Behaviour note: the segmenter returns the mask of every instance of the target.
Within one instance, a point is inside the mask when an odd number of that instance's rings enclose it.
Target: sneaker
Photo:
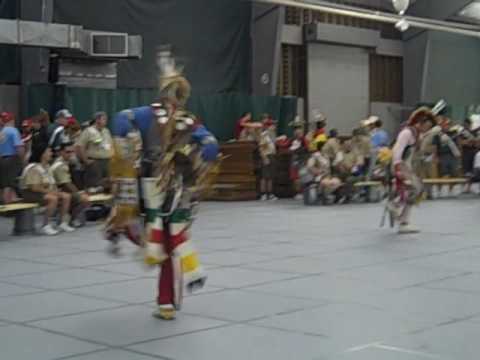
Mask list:
[[[275,201],[279,199],[274,195],[273,194],[269,196],[268,199],[268,200]]]
[[[46,224],[48,225],[43,226],[41,230],[41,233],[48,236],[53,236],[58,234],[60,232],[54,228],[51,224]]]
[[[420,232],[420,230],[412,227],[408,224],[402,224],[399,226],[398,233],[399,234],[403,235],[408,234],[416,234]]]
[[[303,201],[303,194],[299,194],[295,195],[294,199],[298,201]]]
[[[267,201],[268,200],[268,196],[265,194],[261,196],[260,200],[263,201]]]
[[[176,316],[176,311],[173,305],[169,304],[167,305],[160,305],[156,311],[152,314],[155,318],[158,318],[164,320],[174,320]]]
[[[71,232],[75,231],[75,228],[71,227],[67,222],[62,222],[59,226],[58,228],[62,231],[67,232]]]
[[[84,224],[81,220],[77,219],[73,219],[75,220],[72,220],[70,225],[74,228],[79,228],[83,226],[84,226]]]

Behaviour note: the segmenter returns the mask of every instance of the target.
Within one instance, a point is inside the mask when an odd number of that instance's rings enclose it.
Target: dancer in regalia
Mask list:
[[[418,146],[420,136],[432,128],[436,123],[436,115],[430,108],[422,107],[412,113],[405,128],[399,134],[393,149],[393,160],[394,190],[390,197],[387,206],[392,218],[399,222],[398,234],[407,234],[418,233],[419,230],[411,226],[410,221],[411,211],[414,204],[420,201],[423,191],[423,185],[421,180],[414,171],[412,164],[412,158]]]
[[[112,168],[115,180],[116,200],[115,207],[107,224],[106,233],[114,253],[120,252],[118,245],[121,233],[145,250],[145,263],[150,266],[161,268],[158,286],[157,309],[153,316],[167,320],[174,319],[176,312],[181,307],[183,290],[193,291],[204,286],[207,277],[199,263],[197,254],[191,243],[190,230],[193,221],[192,210],[202,192],[211,184],[212,176],[218,165],[218,143],[212,134],[189,112],[185,108],[190,92],[190,85],[175,65],[175,61],[169,50],[159,51],[158,60],[160,71],[160,101],[149,106],[123,111],[114,119],[113,130],[116,152]],[[143,224],[139,217],[141,207],[138,193],[142,194],[145,217]]]

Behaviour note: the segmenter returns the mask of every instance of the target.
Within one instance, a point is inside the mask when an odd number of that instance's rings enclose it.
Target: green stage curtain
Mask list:
[[[53,114],[61,108],[67,108],[72,112],[79,122],[90,120],[95,111],[106,111],[112,118],[119,110],[151,104],[156,98],[157,92],[153,89],[116,89],[69,88],[60,86],[38,85],[31,85],[28,90],[27,112],[31,115],[38,113],[39,109],[43,108]],[[263,113],[271,114],[278,122],[279,134],[289,134],[288,123],[294,119],[297,109],[297,99],[293,97],[258,97],[237,93],[203,95],[193,94],[187,105],[188,110],[197,115],[214,134],[222,141],[226,141],[232,138],[236,121],[246,112],[252,112],[254,119],[259,119]]]

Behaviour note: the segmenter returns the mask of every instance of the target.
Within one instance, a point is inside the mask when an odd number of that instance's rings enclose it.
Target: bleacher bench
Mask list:
[[[5,216],[12,214],[14,215],[14,222],[13,235],[21,235],[27,233],[33,233],[35,230],[34,223],[35,225],[35,217],[34,210],[39,208],[39,204],[33,203],[12,203],[14,204],[0,205],[0,215]]]
[[[35,232],[35,210],[41,209],[41,205],[34,203],[12,203],[14,204],[0,205],[0,216],[14,215],[14,222],[13,235],[21,235]],[[96,194],[88,196],[91,204],[103,204],[113,202],[113,196],[109,194]]]
[[[108,203],[112,201],[113,201],[113,195],[109,194],[95,194],[93,195],[89,195],[89,202],[93,204]]]
[[[470,181],[469,180],[465,178],[433,178],[429,179],[424,179],[423,182],[426,185],[457,185],[466,184]]]

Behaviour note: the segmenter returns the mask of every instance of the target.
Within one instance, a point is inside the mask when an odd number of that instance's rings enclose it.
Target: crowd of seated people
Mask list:
[[[284,136],[278,137],[275,131],[275,125],[270,116],[265,115],[258,121],[254,121],[251,113],[245,113],[238,122],[235,131],[236,139],[242,141],[257,141],[261,155],[261,166],[264,171],[260,172],[262,178],[261,199],[273,198],[271,179],[275,177],[273,164],[275,160],[276,148],[288,149],[292,156],[290,174],[299,198],[308,184],[315,183],[321,192],[334,194],[335,202],[349,202],[354,195],[355,189],[354,184],[360,181],[384,181],[388,171],[390,161],[393,136],[384,129],[382,120],[376,116],[372,116],[360,123],[349,136],[340,136],[336,129],[327,130],[327,119],[322,113],[316,113],[311,123],[307,124],[298,117],[290,125],[294,134],[289,140]],[[419,139],[418,150],[413,162],[420,178],[467,178],[467,184],[464,191],[470,193],[472,182],[480,182],[480,129],[473,129],[472,120],[466,119],[462,125],[456,125],[445,116],[437,116],[437,125]],[[441,196],[444,185],[437,185],[437,196]],[[428,193],[431,197],[433,188],[427,188]],[[450,192],[455,184],[449,184]]]
[[[110,182],[109,162],[113,154],[113,140],[106,126],[108,119],[105,112],[95,113],[92,119],[82,124],[78,123],[69,110],[65,109],[56,112],[54,121],[50,123],[48,114],[42,110],[39,115],[23,121],[20,130],[16,128],[16,122],[13,114],[6,112],[0,113],[0,187],[2,196],[0,203],[5,204],[20,202],[34,203],[46,208],[41,232],[47,235],[55,235],[61,231],[70,232],[81,226],[80,215],[89,204],[88,195],[108,191]]]

